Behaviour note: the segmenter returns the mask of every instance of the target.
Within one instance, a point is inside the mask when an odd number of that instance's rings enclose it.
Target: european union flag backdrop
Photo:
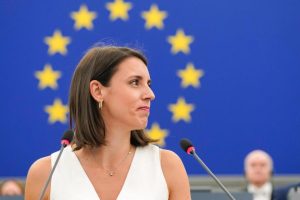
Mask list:
[[[300,11],[300,1],[294,0],[252,1],[230,0],[180,0],[166,1],[138,0],[80,1],[54,0],[48,1],[0,0],[0,43],[1,126],[0,177],[13,176],[25,176],[30,165],[37,159],[58,150],[60,146],[59,141],[63,132],[68,128],[68,91],[74,69],[86,50],[96,43],[123,45],[140,48],[147,56],[156,99],[152,104],[151,114],[147,128],[149,136],[160,140],[158,145],[176,152],[182,159],[190,175],[205,174],[198,164],[180,149],[179,142],[181,138],[189,138],[197,148],[198,153],[211,169],[218,174],[243,174],[243,158],[250,150],[263,149],[274,158],[275,174],[300,174]]]

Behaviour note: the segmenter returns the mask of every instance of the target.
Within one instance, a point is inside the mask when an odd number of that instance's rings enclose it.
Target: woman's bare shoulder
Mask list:
[[[45,168],[47,169],[48,167],[50,170],[51,166],[51,156],[48,156],[41,158],[35,161],[31,166],[29,170],[29,172],[35,172],[36,170],[42,172],[46,169]]]
[[[176,164],[180,164],[182,163],[180,157],[174,152],[170,150],[162,149],[160,149],[161,161],[163,165],[169,167],[175,164],[176,166]]]
[[[181,171],[181,173],[186,174],[186,172],[183,164],[179,156],[174,152],[170,150],[160,149],[161,160],[161,164],[164,171],[170,171],[168,170],[175,171]]]
[[[51,157],[49,156],[38,159],[34,162],[29,169],[27,176],[27,180],[29,178],[35,178],[33,179],[38,180],[49,174],[49,173],[51,169]]]

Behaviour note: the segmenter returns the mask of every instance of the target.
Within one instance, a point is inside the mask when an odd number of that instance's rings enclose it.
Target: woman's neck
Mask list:
[[[83,149],[83,153],[86,154],[94,160],[94,162],[99,163],[104,167],[113,167],[117,164],[130,152],[134,151],[134,147],[131,145],[130,140],[131,135],[129,131],[129,133],[119,132],[114,131],[116,132],[109,131],[111,132],[106,132],[105,141],[106,139],[106,144],[96,148],[87,148]]]

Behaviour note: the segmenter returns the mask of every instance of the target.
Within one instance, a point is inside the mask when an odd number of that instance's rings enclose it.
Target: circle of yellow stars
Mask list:
[[[168,12],[161,10],[157,4],[152,4],[149,9],[140,13],[141,18],[145,20],[144,26],[146,30],[155,29],[162,30],[165,26],[164,21],[168,16]],[[51,36],[47,36],[44,38],[44,42],[48,47],[48,54],[51,56],[58,54],[65,56],[67,55],[67,46],[71,44],[71,38],[63,34],[61,30],[56,29]],[[190,45],[195,41],[194,37],[186,34],[182,28],[178,28],[174,35],[167,36],[166,40],[171,46],[170,54],[179,54],[177,53],[189,54],[191,51]],[[94,27],[93,21],[97,18],[97,14],[95,11],[91,11],[86,4],[81,4],[78,11],[74,11],[70,13],[70,18],[74,20],[74,29],[77,31],[84,29],[91,31]],[[175,123],[182,121],[189,123],[192,119],[191,113],[195,110],[195,105],[186,101],[184,97],[179,97],[175,103],[169,104],[168,109],[172,114],[172,121]],[[45,64],[43,70],[34,72],[34,76],[39,80],[38,88],[41,90],[48,88],[54,90],[58,88],[58,80],[62,77],[62,72],[58,70],[54,70],[50,64]],[[204,75],[204,71],[196,68],[192,62],[186,64],[185,68],[177,71],[177,75],[181,80],[181,87],[185,88],[189,87],[200,88],[200,80]],[[129,12],[134,7],[132,3],[122,0],[115,0],[110,2],[106,3],[105,7],[109,12],[109,20],[113,21],[118,20],[127,21],[129,18]],[[44,109],[48,116],[48,122],[52,124],[56,122],[67,123],[67,115],[69,111],[67,105],[63,104],[62,99],[56,98],[51,105],[47,105]],[[150,138],[158,140],[157,144],[161,146],[165,146],[165,139],[169,134],[167,129],[162,129],[159,124],[156,122],[152,124],[150,129],[146,130]]]

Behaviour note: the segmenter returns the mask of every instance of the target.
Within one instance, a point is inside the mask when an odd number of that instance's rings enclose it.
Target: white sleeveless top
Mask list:
[[[144,147],[137,147],[128,173],[122,188],[116,200],[168,200],[168,196],[169,196],[167,184],[161,168],[159,147],[150,144]],[[50,200],[101,200],[98,196],[93,186],[81,165],[77,157],[69,145],[65,148],[63,153],[52,177],[51,184]],[[58,151],[51,155],[51,160],[52,168],[58,155]]]

